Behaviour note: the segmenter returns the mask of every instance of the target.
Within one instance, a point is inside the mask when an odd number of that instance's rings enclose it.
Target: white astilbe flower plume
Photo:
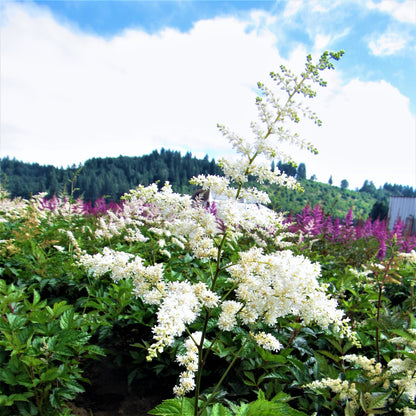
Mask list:
[[[190,337],[185,340],[184,345],[186,351],[184,355],[177,355],[176,361],[187,369],[180,374],[179,383],[173,390],[174,394],[178,397],[183,397],[187,393],[195,389],[195,373],[198,368],[198,347],[201,342],[202,332],[195,332]]]
[[[171,345],[175,339],[183,334],[187,325],[193,323],[198,316],[203,306],[212,307],[216,306],[219,301],[219,297],[208,289],[203,282],[195,285],[187,281],[181,282],[169,282],[166,286],[166,290],[159,309],[157,313],[157,325],[152,329],[156,342],[149,347],[147,358],[149,361],[159,353],[163,352],[164,348]]]
[[[259,346],[266,350],[275,351],[276,351],[280,350],[282,346],[278,340],[271,334],[263,332],[258,332],[260,333],[255,334],[251,332],[251,334],[256,342]]]
[[[332,324],[336,326],[342,326],[343,311],[337,308],[337,302],[325,294],[324,288],[319,285],[318,278],[320,271],[320,266],[301,256],[295,256],[289,251],[285,251],[264,255],[260,248],[253,248],[248,251],[240,253],[240,262],[228,269],[231,276],[230,280],[237,285],[235,291],[237,300],[245,305],[238,315],[242,322],[246,324],[257,322],[261,317],[268,326],[276,325],[278,318],[288,315],[299,316],[306,325],[314,322],[325,328]]]
[[[363,373],[370,383],[374,385],[378,383],[383,380],[383,368],[381,363],[376,362],[375,358],[370,359],[362,355],[349,354],[343,357],[345,361],[350,362],[357,366],[361,367]]]
[[[393,383],[398,386],[409,399],[413,404],[416,404],[416,361],[410,358],[400,359],[402,358],[396,358],[391,360],[388,364],[388,374],[393,378]]]
[[[355,410],[359,408],[359,393],[356,387],[355,383],[346,380],[326,378],[327,379],[316,380],[304,386],[304,387],[312,390],[321,389],[330,389],[333,393],[338,394],[341,400],[344,401],[349,400],[351,407]]]

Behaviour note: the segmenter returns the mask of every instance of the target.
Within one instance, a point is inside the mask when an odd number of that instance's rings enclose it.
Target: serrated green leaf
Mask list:
[[[60,318],[59,324],[60,324],[61,329],[70,329],[72,325],[71,325],[73,321],[74,315],[74,311],[72,308],[63,312]]]
[[[65,387],[68,389],[70,389],[72,393],[81,393],[85,392],[85,391],[84,387],[77,382],[75,381],[69,381],[65,383]]]
[[[271,400],[273,402],[279,401],[282,402],[286,402],[291,400],[292,398],[293,397],[289,394],[285,393],[281,391],[282,392],[278,392]]]
[[[220,403],[216,403],[211,409],[211,411],[210,416],[232,416],[232,412],[221,404]]]
[[[40,379],[40,380],[44,382],[46,381],[50,381],[54,380],[60,376],[61,376],[64,370],[64,365],[60,365],[59,367],[54,367],[49,369],[45,372],[41,374]]]
[[[11,313],[7,313],[6,316],[9,323],[10,328],[12,331],[16,331],[20,329],[24,328],[25,324],[26,324],[27,320],[25,317]]]
[[[391,392],[387,393],[383,393],[377,394],[372,395],[371,400],[369,404],[367,409],[371,412],[369,413],[374,413],[374,410],[384,408],[386,405],[388,397],[391,395]]]
[[[105,356],[106,354],[103,348],[100,347],[96,345],[89,345],[85,347],[86,351],[91,355],[98,355]]]
[[[194,403],[192,399],[186,398],[180,399],[176,398],[174,399],[169,399],[165,400],[159,405],[154,409],[148,412],[150,415],[161,416],[194,416]]]
[[[242,404],[239,409],[235,412],[235,416],[247,416],[249,408],[249,405],[247,404]]]
[[[263,348],[258,348],[255,350],[257,350],[261,357],[264,361],[272,362],[283,363],[283,364],[287,362],[287,360],[285,356],[281,354],[273,354],[272,352],[264,350]]]
[[[67,303],[64,299],[63,301],[55,303],[53,306],[53,315],[56,317],[60,315],[67,310],[72,308],[72,306],[67,304]]]
[[[34,396],[34,393],[30,392],[24,392],[26,393],[12,394],[8,396],[6,395],[0,395],[0,406],[11,406],[17,402],[27,402],[29,398]]]
[[[33,300],[32,304],[33,306],[37,305],[41,298],[39,293],[34,289],[33,292]]]
[[[2,371],[0,373],[0,380],[5,382],[6,384],[11,385],[13,386],[17,384],[16,377],[14,373],[9,369],[5,368],[7,369],[2,369]]]
[[[261,399],[249,404],[247,413],[244,414],[247,416],[308,416],[304,413],[296,410],[291,407],[287,404],[282,402],[270,402],[266,400]]]
[[[254,383],[255,386],[256,383],[255,378],[253,373],[248,371],[244,371],[244,374],[247,379],[253,383]]]
[[[16,406],[17,407],[19,412],[19,416],[32,416],[39,415],[39,412],[36,406],[31,402],[25,403],[27,402],[18,402],[17,401]]]

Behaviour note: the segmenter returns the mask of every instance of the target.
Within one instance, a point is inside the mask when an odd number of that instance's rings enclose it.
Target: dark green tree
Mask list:
[[[377,219],[382,220],[387,217],[389,208],[387,202],[385,201],[376,201],[373,206],[370,212],[370,218],[374,221]]]
[[[299,180],[303,180],[306,179],[306,167],[304,163],[301,163],[298,165],[296,178]]]

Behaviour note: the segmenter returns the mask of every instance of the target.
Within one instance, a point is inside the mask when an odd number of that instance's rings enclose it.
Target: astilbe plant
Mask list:
[[[364,223],[360,222],[355,223],[353,216],[353,208],[350,209],[344,219],[334,218],[324,212],[323,208],[318,204],[312,210],[309,204],[294,218],[290,216],[286,221],[290,223],[289,230],[300,235],[304,247],[310,247],[315,244],[315,249],[319,246],[330,251],[338,243],[345,249],[363,241],[364,245],[376,241],[375,252],[379,261],[392,253],[386,252],[394,237],[396,248],[401,252],[409,252],[416,247],[416,236],[404,234],[405,225],[399,217],[390,231],[387,220],[382,220],[376,219],[373,223],[369,217]],[[375,253],[370,251],[369,257]]]
[[[313,84],[326,85],[321,76],[322,71],[333,68],[333,62],[342,57],[342,53],[324,53],[315,65],[308,55],[305,70],[298,76],[282,66],[278,73],[270,73],[278,91],[258,83],[259,95],[256,101],[260,121],[252,124],[253,138],[244,139],[220,124],[219,128],[240,157],[236,161],[220,160],[225,176],[200,176],[192,178],[191,183],[224,198],[209,206],[173,192],[168,182],[159,190],[155,184],[147,187],[140,186],[124,196],[123,209],[102,218],[95,237],[109,243],[100,253],[85,252],[78,255],[79,264],[95,276],[110,275],[115,282],[125,279],[132,279],[134,294],[147,304],[156,306],[156,323],[153,328],[153,343],[148,347],[147,359],[152,360],[167,349],[176,350],[176,360],[183,370],[173,391],[178,398],[168,400],[150,412],[155,415],[170,414],[203,415],[216,399],[222,384],[236,362],[259,348],[277,352],[287,340],[277,331],[281,318],[292,318],[304,326],[317,324],[324,328],[331,326],[337,331],[348,334],[348,325],[335,301],[319,283],[320,267],[301,255],[294,255],[287,247],[288,232],[283,215],[267,209],[263,205],[270,202],[267,194],[247,185],[249,176],[292,188],[300,187],[294,180],[276,170],[269,170],[273,159],[292,160],[280,150],[283,141],[317,152],[312,145],[302,140],[286,126],[299,121],[302,115],[321,125],[320,120],[303,103],[302,99],[314,97]],[[216,385],[202,393],[207,360],[213,354],[226,358],[227,365]],[[114,239],[125,242],[111,246]],[[229,409],[222,408],[223,414],[231,414]],[[263,404],[260,396],[256,409]],[[282,402],[286,410],[291,408]]]

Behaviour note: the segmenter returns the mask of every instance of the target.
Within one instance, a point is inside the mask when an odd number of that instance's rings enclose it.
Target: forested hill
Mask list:
[[[74,166],[66,168],[57,168],[51,165],[45,166],[34,163],[30,164],[7,158],[0,159],[0,182],[12,197],[22,197],[27,199],[40,192],[47,192],[49,196],[63,194],[72,194],[75,198],[81,197],[86,201],[95,201],[103,197],[109,200],[117,201],[125,193],[141,184],[146,186],[155,182],[163,183],[168,180],[176,192],[191,194],[194,188],[189,183],[189,179],[200,174],[222,175],[222,171],[217,165],[214,159],[209,160],[208,156],[200,160],[188,152],[184,156],[178,151],[166,150],[162,148],[160,152],[156,150],[150,154],[138,157],[129,157],[125,156],[89,159],[81,167]],[[355,218],[367,218],[370,214],[373,218],[386,216],[390,196],[416,196],[416,190],[408,186],[387,184],[377,189],[371,181],[365,180],[360,191],[349,191],[347,180],[343,180],[340,187],[322,183],[306,178],[306,166],[302,163],[296,168],[279,162],[276,167],[292,176],[296,176],[306,191],[303,194],[269,185],[262,185],[272,198],[272,207],[279,210],[297,213],[308,203],[314,206],[319,203],[330,215],[342,217],[353,206]]]
[[[180,152],[163,149],[159,152],[155,150],[151,154],[138,157],[129,157],[125,156],[89,159],[80,167],[73,166],[65,169],[52,166],[42,166],[36,163],[30,164],[4,158],[0,162],[2,181],[12,197],[21,196],[28,199],[31,194],[46,192],[50,195],[64,193],[71,194],[71,187],[78,188],[74,193],[74,197],[82,196],[85,201],[94,201],[104,196],[112,200],[117,200],[125,193],[141,184],[146,186],[157,181],[163,183],[169,180],[176,192],[190,192],[189,178],[199,174],[222,174],[214,159],[210,161],[207,155],[204,159],[198,159],[188,152],[183,157]]]

